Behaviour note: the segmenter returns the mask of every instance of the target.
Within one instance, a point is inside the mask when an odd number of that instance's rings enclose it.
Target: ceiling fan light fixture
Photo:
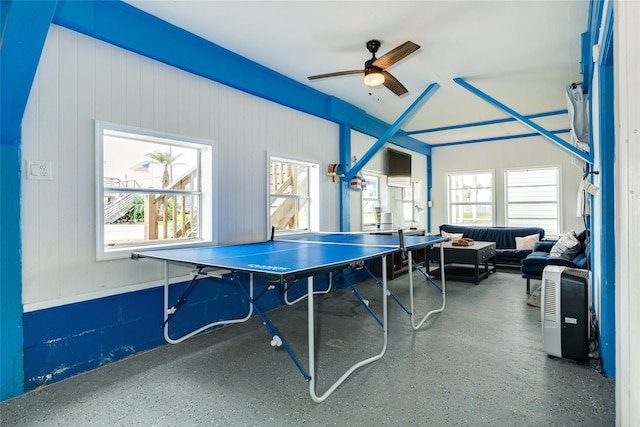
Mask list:
[[[382,85],[384,83],[385,79],[384,75],[382,74],[382,70],[376,67],[372,67],[365,70],[364,83],[368,86],[373,87]]]

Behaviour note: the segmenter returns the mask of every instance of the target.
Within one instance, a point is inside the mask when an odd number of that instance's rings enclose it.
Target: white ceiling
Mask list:
[[[505,118],[506,114],[454,82],[454,78],[459,77],[519,113],[526,115],[566,109],[565,84],[580,81],[581,35],[587,29],[589,0],[515,1],[261,1],[126,0],[132,5],[310,87],[342,99],[391,124],[395,122],[432,82],[441,86],[402,129],[410,131]],[[377,57],[408,40],[422,46],[419,50],[388,69],[410,92],[400,98],[384,87],[370,89],[362,83],[362,75],[352,75],[309,81],[306,76],[362,68],[370,55],[364,44],[373,38],[382,41]],[[520,123],[513,123],[413,135],[418,139],[432,144],[532,132]],[[534,120],[548,130],[567,129],[570,124],[566,115]]]

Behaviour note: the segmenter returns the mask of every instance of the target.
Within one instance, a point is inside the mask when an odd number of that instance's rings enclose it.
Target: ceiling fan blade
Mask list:
[[[323,78],[339,76],[343,75],[358,74],[363,74],[365,70],[352,70],[350,71],[344,71],[325,74],[310,76],[307,78],[310,80],[318,79]]]
[[[420,48],[420,46],[410,41],[408,41],[403,44],[393,49],[374,61],[372,65],[385,69],[406,57]]]
[[[408,90],[392,75],[389,72],[383,71],[383,74],[385,78],[384,85],[386,87],[397,95],[400,96],[408,93]]]

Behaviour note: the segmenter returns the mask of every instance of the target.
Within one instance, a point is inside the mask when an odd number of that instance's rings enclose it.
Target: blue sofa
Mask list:
[[[521,267],[522,277],[526,279],[526,284],[527,294],[530,294],[530,279],[541,279],[545,267],[549,265],[565,266],[571,268],[590,269],[590,253],[591,247],[590,238],[587,231],[585,230],[576,235],[580,243],[580,251],[575,257],[570,260],[565,258],[551,257],[550,253],[553,246],[557,241],[556,240],[542,241],[535,244],[532,253],[522,260]]]
[[[532,249],[516,249],[515,237],[524,237],[529,235],[538,234],[540,240],[544,239],[544,229],[539,227],[478,227],[444,224],[440,226],[440,232],[444,231],[448,233],[463,233],[463,237],[479,241],[487,241],[496,243],[496,264],[500,266],[520,267],[522,260],[532,253]]]

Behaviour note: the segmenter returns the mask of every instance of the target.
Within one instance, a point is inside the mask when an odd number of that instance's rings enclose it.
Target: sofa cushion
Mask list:
[[[535,277],[541,277],[544,268],[548,265],[552,265],[572,267],[580,267],[571,260],[569,260],[562,258],[550,258],[549,253],[543,252],[533,252],[524,259],[521,264],[521,270],[524,275]]]
[[[548,262],[549,257],[549,253],[545,252],[539,252],[533,252],[526,257],[526,258],[522,260],[522,264],[523,268],[527,267],[546,266]]]
[[[576,267],[583,269],[588,269],[587,262],[587,257],[585,253],[584,252],[579,254],[571,261],[576,265]]]
[[[497,249],[496,253],[501,259],[520,260],[525,258],[532,253],[532,249]]]
[[[522,237],[515,237],[515,241],[516,249],[520,250],[521,249],[533,249],[535,243],[539,241],[540,237],[538,233]]]
[[[571,230],[571,232],[561,237],[561,239],[556,242],[552,248],[549,255],[550,258],[561,258],[571,260],[577,256],[582,250],[582,244],[579,240],[575,232]]]
[[[550,253],[551,249],[556,242],[555,240],[546,240],[544,241],[540,241],[535,243],[533,248],[533,252],[541,252],[539,251]]]
[[[449,233],[445,231],[441,231],[441,235],[445,237],[449,237],[452,242],[463,238],[463,233]]]

